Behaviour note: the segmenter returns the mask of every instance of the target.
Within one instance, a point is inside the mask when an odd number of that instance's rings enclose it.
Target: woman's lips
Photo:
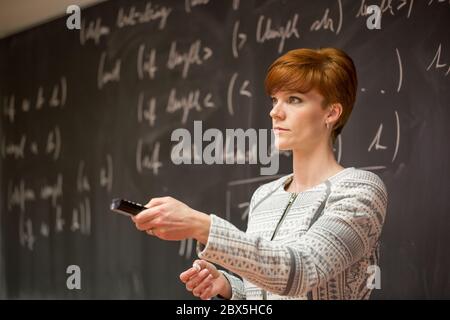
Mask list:
[[[278,127],[274,127],[274,129],[273,129],[275,133],[278,133],[290,131],[290,130],[284,128]]]

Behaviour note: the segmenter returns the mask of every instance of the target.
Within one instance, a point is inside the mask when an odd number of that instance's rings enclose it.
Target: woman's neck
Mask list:
[[[288,191],[293,192],[300,192],[315,186],[344,169],[336,160],[332,150],[328,145],[318,145],[317,147],[307,152],[300,150],[293,150],[293,180],[288,187]]]

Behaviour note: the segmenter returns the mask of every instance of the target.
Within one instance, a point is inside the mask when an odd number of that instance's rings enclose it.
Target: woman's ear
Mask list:
[[[334,103],[329,106],[329,111],[326,118],[326,122],[331,124],[334,126],[338,121],[342,113],[343,109],[342,105],[339,103]]]

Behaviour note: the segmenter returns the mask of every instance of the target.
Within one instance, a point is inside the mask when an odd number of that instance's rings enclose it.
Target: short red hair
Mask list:
[[[290,51],[280,57],[269,67],[265,81],[265,87],[266,93],[270,96],[279,91],[291,91],[305,93],[315,88],[324,98],[323,106],[325,107],[333,103],[340,103],[343,108],[341,116],[333,128],[332,135],[332,141],[334,142],[336,138],[341,132],[351,113],[356,98],[357,82],[357,76],[355,67],[353,61],[346,53],[341,50],[334,48],[308,49],[304,48]]]

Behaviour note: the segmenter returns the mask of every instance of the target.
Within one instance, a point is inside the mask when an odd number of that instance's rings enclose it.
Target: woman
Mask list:
[[[348,119],[354,105],[357,87],[356,71],[352,59],[339,49],[327,48],[318,50],[306,49],[293,50],[280,57],[270,66],[265,82],[265,88],[272,101],[271,117],[278,150],[293,150],[293,174],[260,186],[251,197],[247,231],[242,232],[224,219],[197,211],[170,197],[152,199],[148,204],[148,208],[133,219],[138,229],[163,239],[174,240],[193,238],[197,240],[199,260],[192,267],[181,274],[180,278],[194,295],[203,299],[219,296],[226,299],[368,299],[373,283],[367,283],[371,271],[377,263],[378,242],[385,216],[387,201],[386,189],[379,177],[373,173],[353,168],[344,168],[335,160],[332,145]],[[218,271],[212,262],[232,272]]]

